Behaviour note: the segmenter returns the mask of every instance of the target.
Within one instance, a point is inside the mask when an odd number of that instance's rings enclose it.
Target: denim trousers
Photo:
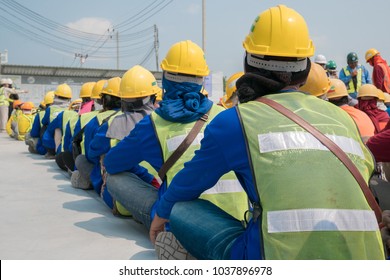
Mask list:
[[[189,253],[198,259],[211,260],[230,259],[231,248],[237,237],[244,233],[245,229],[241,222],[228,214],[210,202],[202,199],[176,203],[173,208],[170,217],[170,229],[175,236]]]
[[[147,183],[134,174],[129,172],[125,172],[113,175],[109,174],[107,177],[107,188],[112,197],[117,201],[121,203],[124,208],[130,212],[135,219],[143,223],[148,230],[150,229],[151,221],[151,214],[152,208],[158,197],[158,192],[156,188],[150,184]]]
[[[76,157],[75,164],[76,169],[79,171],[81,177],[82,177],[89,183],[91,182],[90,175],[94,167],[94,164],[88,161],[85,155],[84,155],[81,154]]]

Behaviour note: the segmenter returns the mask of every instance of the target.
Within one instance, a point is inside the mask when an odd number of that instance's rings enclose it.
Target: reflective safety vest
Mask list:
[[[347,84],[347,89],[349,94],[353,93],[358,92],[358,91],[362,84],[362,69],[360,66],[357,70],[357,76],[356,74],[357,80],[356,90],[353,83],[353,79],[351,77],[351,79],[348,85]],[[346,76],[347,76],[351,75],[350,71],[346,68],[348,67],[344,67],[343,69]]]
[[[0,106],[9,106],[9,103],[8,98],[5,94],[5,89],[6,88],[2,87],[0,89]]]
[[[76,111],[66,109],[68,110],[64,110],[62,118],[62,133],[61,148],[61,152],[64,152],[64,140],[66,128],[68,122],[72,121],[74,126],[78,118],[78,114]]]
[[[120,114],[116,115],[108,120],[108,129],[106,135],[106,137],[110,138],[110,148],[115,146],[134,129],[135,125],[147,115],[151,114],[155,108],[149,107],[151,106],[144,105],[144,109],[137,112],[121,112]],[[157,177],[157,172],[147,161],[142,161],[139,165],[147,169],[149,173],[156,177]]]
[[[49,123],[51,123],[58,115],[58,114],[67,109],[68,108],[62,107],[60,107],[56,105],[53,105],[48,108],[50,110],[49,114],[50,112]]]
[[[90,111],[92,112],[82,114],[79,119],[80,121],[80,128],[83,129],[87,124],[90,121],[95,117],[98,115],[99,111]],[[84,142],[85,142],[84,138],[84,134],[83,132],[82,139],[82,140],[80,144],[81,150],[81,154],[85,155],[85,151]],[[74,133],[74,129],[73,127],[72,135],[75,136]]]
[[[386,66],[388,65],[381,63],[376,64],[376,66],[378,66],[382,69],[383,73],[383,86],[382,88],[382,85],[377,85],[377,81],[375,80],[375,76],[373,76],[373,84],[375,85],[380,89],[382,89],[384,87],[385,90],[384,91],[388,93],[390,93],[390,79],[389,66]]]
[[[18,140],[24,141],[25,139],[25,135],[31,130],[33,122],[35,116],[31,114],[24,114],[22,113],[17,116],[17,120],[18,134],[17,136]]]
[[[200,198],[210,201],[232,216],[239,220],[244,220],[245,213],[248,209],[248,199],[246,194],[233,172],[229,172],[220,178],[217,184],[203,193]],[[162,118],[154,112],[150,115],[155,125],[156,133],[162,149],[164,163],[182,142],[194,126],[195,122],[192,122],[187,124],[170,122]],[[183,154],[166,173],[166,182],[168,187],[175,175],[184,167],[184,163],[188,162],[194,157],[195,151],[199,149],[205,127],[204,125],[193,142]],[[224,110],[221,106],[213,105],[209,115],[209,122],[220,112]]]
[[[6,130],[9,136],[12,137],[16,136],[18,133],[17,123],[17,119],[18,115],[22,114],[22,111],[19,109],[14,109],[12,112],[10,117],[6,125]]]
[[[257,101],[253,101],[238,106],[249,155],[254,181],[259,198],[255,203],[260,205],[260,229],[264,252],[262,257],[269,259],[385,259],[379,228],[374,214],[366,200],[356,180],[338,158],[324,146],[313,136],[298,125],[270,107]],[[291,110],[317,128],[340,147],[351,159],[367,182],[374,168],[373,158],[361,139],[352,118],[343,110],[315,97],[296,92],[288,92],[266,96]]]

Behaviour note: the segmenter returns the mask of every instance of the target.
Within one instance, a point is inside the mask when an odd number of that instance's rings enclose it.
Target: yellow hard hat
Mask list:
[[[44,101],[43,99],[45,106],[49,104],[52,104],[54,101],[54,95],[55,97],[54,91],[49,91],[49,93],[48,91],[44,97]]]
[[[65,83],[59,85],[58,86],[54,93],[57,96],[70,99],[72,98],[72,91],[70,87],[70,86]]]
[[[202,86],[201,90],[200,91],[204,96],[208,97],[208,91]]]
[[[119,77],[114,77],[106,81],[106,82],[101,91],[101,93],[113,96],[120,97],[120,92],[119,94],[120,88],[121,78]]]
[[[163,96],[162,95],[162,90],[160,89],[161,90],[157,92],[156,96],[156,100],[157,102],[162,101]]]
[[[22,104],[22,101],[20,100],[15,100],[12,105],[13,106],[13,110],[14,109],[18,106]]]
[[[341,97],[348,96],[348,92],[345,83],[339,79],[331,78],[330,81],[330,88],[327,93],[328,100],[329,99],[339,98]]]
[[[108,80],[102,79],[104,80],[98,80],[100,81],[96,82],[92,90],[91,98],[95,99],[99,99],[101,98],[100,95],[103,88],[107,81]]]
[[[229,100],[233,94],[237,89],[236,86],[236,82],[240,77],[244,75],[244,72],[238,72],[229,77],[229,78],[226,82],[225,92],[226,100]]]
[[[323,95],[327,93],[330,87],[330,81],[325,71],[322,66],[316,63],[312,63],[311,68],[309,73],[305,84],[301,87],[300,86],[300,91],[306,92],[314,96],[319,96]]]
[[[364,84],[359,88],[357,98],[366,97],[373,97],[378,98],[378,90],[374,85],[370,84]]]
[[[146,97],[152,95],[162,96],[162,90],[158,85],[156,79],[152,73],[143,67],[139,65],[135,65],[130,69],[123,75],[122,80],[120,84],[120,98],[139,98]]]
[[[385,99],[384,102],[386,103],[390,103],[390,94],[386,92],[384,92]]]
[[[384,93],[381,89],[377,89],[377,91],[378,99],[384,102],[385,101],[385,97]]]
[[[78,110],[80,108],[82,101],[82,99],[80,98],[78,99],[77,99],[71,102],[68,108],[70,110]]]
[[[377,49],[372,48],[370,49],[367,51],[366,50],[365,56],[366,62],[367,62],[376,55],[380,53],[376,50]]]
[[[283,5],[278,5],[277,7],[273,7],[261,13],[254,21],[250,30],[243,43],[244,48],[248,53],[260,55],[284,57],[289,57],[304,58],[312,56],[314,53],[314,45],[309,36],[308,28],[306,22],[302,16],[294,10]]]
[[[42,109],[46,108],[46,105],[43,99],[40,103],[41,108],[44,108]]]
[[[80,91],[79,97],[81,98],[85,98],[90,97],[92,96],[92,92],[93,88],[96,83],[94,82],[86,82],[88,83],[84,83],[81,88]]]
[[[203,77],[209,75],[209,69],[205,59],[204,51],[196,44],[189,40],[179,42],[171,46],[166,56],[163,60],[161,64],[161,68],[165,71],[169,72],[185,74]]]

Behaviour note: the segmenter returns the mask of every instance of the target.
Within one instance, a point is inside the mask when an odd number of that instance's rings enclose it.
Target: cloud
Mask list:
[[[113,25],[112,24],[109,20],[101,18],[94,18],[90,17],[92,18],[83,18],[77,21],[66,24],[67,27],[77,30],[90,33],[99,34],[104,34],[107,30],[109,28]]]

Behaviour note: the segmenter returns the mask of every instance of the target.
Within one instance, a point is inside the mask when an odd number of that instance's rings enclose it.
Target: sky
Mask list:
[[[49,0],[0,0],[3,15],[0,20],[0,54],[8,50],[8,64],[91,68],[128,69],[140,63],[149,70],[156,70],[156,56],[153,49],[154,39],[154,24],[157,28],[159,44],[158,53],[158,67],[171,46],[175,43],[184,40],[190,40],[202,47],[202,0],[113,0],[109,1],[93,0],[69,0],[65,1]],[[346,55],[353,51],[357,53],[361,64],[365,65],[371,73],[372,69],[364,60],[365,52],[371,48],[377,48],[385,60],[390,60],[390,33],[388,29],[390,1],[386,0],[362,1],[358,0],[328,1],[291,0],[279,1],[241,0],[205,0],[205,56],[210,69],[215,72],[221,72],[227,77],[242,70],[244,50],[242,43],[257,15],[270,7],[283,4],[298,11],[305,19],[308,25],[310,35],[316,48],[315,55],[322,54],[329,60],[335,60],[339,70],[346,65]]]

